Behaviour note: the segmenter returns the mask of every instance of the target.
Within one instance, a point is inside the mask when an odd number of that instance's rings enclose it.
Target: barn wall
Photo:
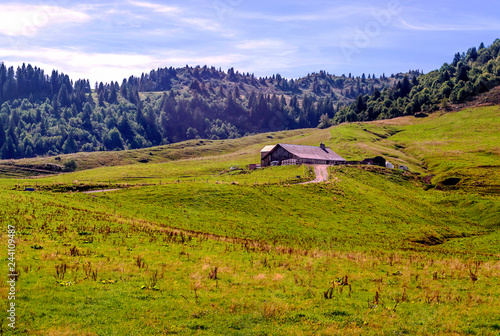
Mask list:
[[[295,158],[294,155],[293,155],[280,146],[276,147],[271,153],[262,159],[261,166],[269,166],[272,161],[279,161],[281,164],[281,161],[289,159]]]

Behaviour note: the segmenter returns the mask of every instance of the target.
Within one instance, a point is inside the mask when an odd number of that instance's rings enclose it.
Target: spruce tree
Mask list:
[[[401,95],[404,97],[408,95],[410,93],[411,89],[411,85],[409,80],[407,76],[406,75],[403,79],[401,86]]]
[[[117,95],[115,85],[114,87],[113,82],[110,87],[110,91],[107,102],[111,104],[117,103]]]
[[[2,159],[14,159],[18,158],[18,139],[15,130],[14,125],[11,123],[6,135],[6,139],[1,149],[2,155]]]
[[[3,124],[0,119],[0,147],[1,149],[4,144],[6,140],[6,135]]]
[[[63,151],[65,154],[74,153],[78,151],[78,147],[76,142],[74,139],[73,133],[71,131],[70,133],[67,140],[64,143],[62,147]]]
[[[126,79],[123,79],[122,84],[120,87],[120,93],[122,97],[126,99],[127,97],[127,83]]]
[[[466,66],[461,62],[460,62],[458,67],[457,76],[457,80],[461,80],[466,82],[467,80],[468,82],[468,76]]]
[[[58,101],[61,107],[66,107],[70,106],[70,101],[68,91],[68,89],[65,84],[62,84],[59,91],[58,96]]]

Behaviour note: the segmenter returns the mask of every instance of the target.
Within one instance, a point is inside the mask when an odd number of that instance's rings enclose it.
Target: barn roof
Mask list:
[[[260,151],[263,152],[269,152],[277,146],[275,145],[267,145]]]
[[[347,161],[327,147],[323,148],[314,146],[292,145],[288,144],[279,144],[275,147],[280,146],[290,153],[294,154],[298,157],[305,159],[321,160],[338,161]]]

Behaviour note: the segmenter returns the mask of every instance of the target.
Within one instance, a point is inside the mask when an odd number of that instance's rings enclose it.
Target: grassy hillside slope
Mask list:
[[[147,149],[101,153],[82,153],[46,158],[0,161],[0,165],[20,170],[51,164],[59,164],[72,160],[76,161],[78,171],[99,167],[110,167],[95,171],[55,177],[53,181],[88,180],[116,180],[143,177],[159,179],[198,175],[204,177],[226,170],[232,166],[244,167],[250,163],[256,163],[260,161],[259,151],[264,145],[278,143],[289,143],[313,145],[323,142],[348,160],[359,160],[370,156],[381,155],[396,165],[408,165],[413,172],[436,175],[432,182],[438,183],[450,177],[460,177],[459,186],[468,186],[483,190],[498,188],[498,168],[499,109],[498,105],[489,107],[471,108],[449,113],[439,112],[432,114],[427,118],[418,119],[411,116],[366,123],[355,123],[345,124],[325,130],[313,130],[309,129],[269,133],[229,140],[195,140]],[[489,181],[483,180],[487,175],[492,177]],[[117,167],[136,163],[136,166]],[[11,173],[6,168],[4,175]]]
[[[301,130],[266,134],[226,141],[195,141],[137,151],[82,154],[12,162],[19,167],[76,160],[80,171],[31,179],[0,179],[0,212],[6,223],[16,226],[18,267],[18,329],[12,334],[57,335],[160,335],[171,334],[192,335],[388,335],[401,334],[424,335],[497,335],[499,330],[500,235],[499,166],[499,115],[497,105],[444,114],[437,113],[423,119],[405,117],[386,121],[346,124],[323,130]],[[324,142],[350,161],[381,155],[393,163],[410,166],[410,172],[367,166],[331,167],[328,183],[300,185],[293,183],[312,178],[310,167],[275,167],[253,171],[228,169],[259,161],[261,146],[279,142],[313,145]],[[121,187],[115,192],[88,194],[66,191]],[[8,284],[0,283],[0,298],[7,300]],[[24,187],[37,187],[38,192],[24,192]],[[7,234],[1,233],[2,245],[7,246]],[[460,179],[455,185],[445,182],[452,177]],[[3,317],[0,331],[8,330]]]

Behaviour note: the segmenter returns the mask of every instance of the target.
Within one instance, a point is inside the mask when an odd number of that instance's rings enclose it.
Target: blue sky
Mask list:
[[[454,53],[464,51],[483,42],[488,45],[500,36],[500,5],[495,1],[444,1],[390,0],[378,1],[266,0],[206,0],[163,1],[147,0],[104,1],[36,0],[0,3],[0,62],[16,66],[26,62],[49,70],[56,69],[68,74],[74,79],[85,78],[95,81],[119,81],[131,75],[139,75],[157,67],[207,65],[253,73],[259,76],[267,76],[277,73],[289,78],[300,77],[322,69],[337,75],[371,73],[378,75],[420,69],[429,72],[452,60]]]

